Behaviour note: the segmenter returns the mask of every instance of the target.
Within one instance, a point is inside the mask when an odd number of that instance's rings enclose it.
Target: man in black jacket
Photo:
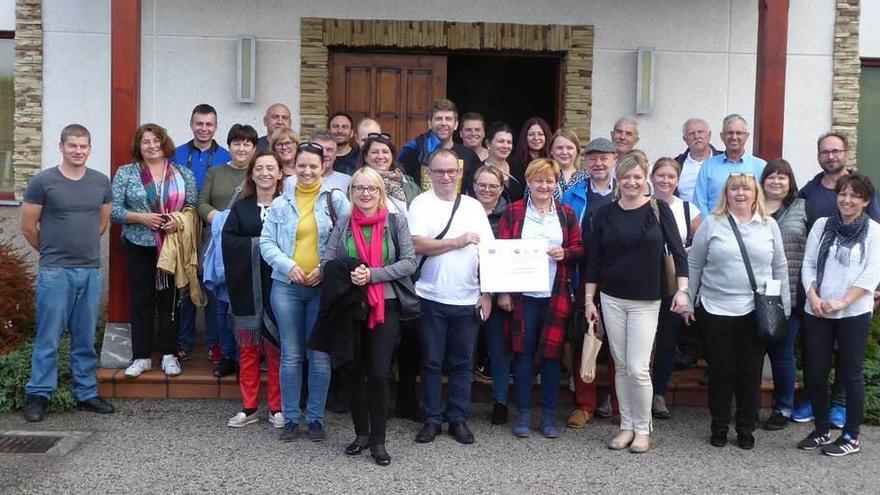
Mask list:
[[[679,183],[678,194],[683,201],[692,201],[692,197],[695,187],[698,174],[703,161],[713,156],[722,153],[711,145],[711,131],[707,122],[701,118],[690,118],[682,124],[682,137],[688,148],[674,159],[682,166]]]

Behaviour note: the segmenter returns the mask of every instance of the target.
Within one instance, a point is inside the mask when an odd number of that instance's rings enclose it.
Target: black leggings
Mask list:
[[[828,377],[836,342],[837,346],[837,365],[838,381],[842,381],[846,394],[847,406],[846,423],[842,431],[856,438],[859,434],[859,428],[864,416],[865,386],[863,371],[871,314],[866,313],[861,315],[837,319],[818,318],[807,313],[804,318],[805,379],[815,418],[815,430],[820,433],[827,433],[829,429],[829,406]]]
[[[357,436],[369,436],[370,445],[384,444],[390,394],[389,386],[391,370],[391,363],[400,329],[398,301],[393,298],[385,301],[385,321],[370,330],[365,323],[354,328],[354,361],[348,365],[345,374],[346,392],[350,402],[352,419]]]
[[[173,276],[168,275],[169,289],[156,290],[157,252],[156,247],[139,246],[125,240],[126,260],[130,279],[132,348],[134,359],[148,359],[153,351],[157,350],[163,354],[174,354],[176,350],[179,320],[175,312],[176,294]],[[158,309],[159,326],[158,343],[155,350],[153,345],[154,319]]]

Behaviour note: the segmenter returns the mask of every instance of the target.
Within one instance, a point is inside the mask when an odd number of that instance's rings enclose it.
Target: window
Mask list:
[[[0,31],[0,194],[11,191],[14,183],[12,161],[13,144],[14,112],[14,31]]]
[[[871,59],[863,58],[860,80],[860,88],[857,165],[860,171],[870,177],[875,185],[880,185],[880,147],[880,142],[877,138],[877,130],[880,126],[880,59]]]

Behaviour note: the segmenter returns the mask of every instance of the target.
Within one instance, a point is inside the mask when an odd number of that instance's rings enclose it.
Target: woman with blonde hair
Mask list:
[[[588,177],[587,171],[580,166],[580,158],[581,148],[578,136],[571,128],[563,127],[556,131],[550,139],[548,146],[549,155],[558,165],[560,169],[560,175],[557,190],[553,196],[556,200],[560,199],[565,191],[583,181]]]
[[[599,318],[594,299],[596,291],[601,289],[600,296],[606,332],[615,367],[615,386],[621,414],[620,433],[607,444],[610,449],[619,450],[629,447],[631,452],[642,453],[650,449],[652,387],[650,371],[650,361],[664,286],[664,250],[674,255],[677,291],[671,302],[670,311],[682,314],[687,303],[688,270],[686,256],[674,215],[667,204],[644,195],[643,191],[647,183],[647,163],[637,155],[629,154],[617,164],[617,200],[596,211],[587,262],[585,294],[585,312],[589,321],[594,322]]]
[[[729,176],[724,185],[721,198],[713,214],[704,219],[694,238],[689,254],[689,270],[690,276],[688,309],[684,316],[687,325],[696,320],[704,338],[709,369],[709,405],[711,417],[711,445],[721,447],[727,445],[731,398],[735,395],[737,442],[739,447],[748,451],[755,445],[754,433],[760,405],[760,389],[765,343],[757,337],[756,329],[754,295],[746,266],[749,262],[758,290],[778,285],[786,316],[790,315],[790,297],[787,264],[781,233],[775,220],[767,214],[761,189],[754,175],[736,173]],[[749,259],[743,257],[738,237],[740,238]]]
[[[285,178],[295,174],[295,163],[297,152],[297,148],[300,142],[300,137],[290,128],[284,127],[275,131],[269,139],[270,149],[280,158],[281,162],[282,172]]]

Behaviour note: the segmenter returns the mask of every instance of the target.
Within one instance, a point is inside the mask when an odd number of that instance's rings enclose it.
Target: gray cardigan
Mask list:
[[[407,223],[405,214],[388,212],[389,217],[385,223],[383,232],[388,244],[388,259],[395,260],[386,266],[370,268],[372,282],[383,282],[386,299],[396,298],[395,291],[389,282],[412,275],[417,267],[414,249]],[[351,224],[349,214],[339,217],[332,231],[326,248],[322,254],[320,266],[322,271],[327,262],[348,257],[347,241],[351,236]],[[400,251],[399,256],[394,244],[391,240],[389,231],[391,214],[395,216],[397,227],[397,238]]]

